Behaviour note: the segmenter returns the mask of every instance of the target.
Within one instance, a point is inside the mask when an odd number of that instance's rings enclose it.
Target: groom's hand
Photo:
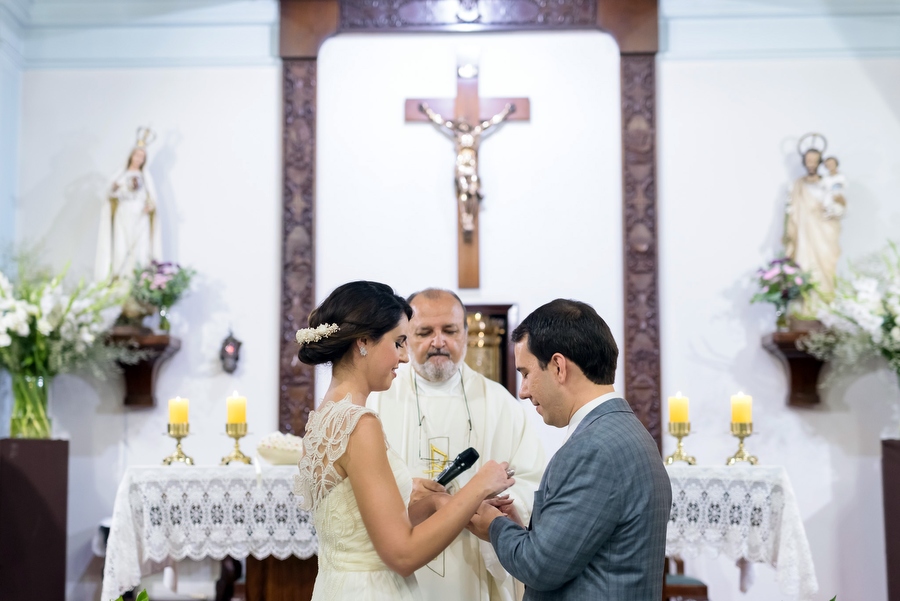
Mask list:
[[[410,499],[410,505],[434,493],[448,493],[445,487],[432,480],[420,478],[413,478],[413,487]]]
[[[515,523],[521,527],[525,527],[512,499],[507,495],[503,495],[487,499],[485,502],[495,507],[503,513],[507,517],[511,519]]]
[[[489,529],[493,520],[504,515],[499,509],[487,502],[482,502],[479,508],[468,524],[467,529],[480,539],[490,542]]]

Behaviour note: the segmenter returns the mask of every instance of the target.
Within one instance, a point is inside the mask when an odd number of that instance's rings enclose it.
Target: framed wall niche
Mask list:
[[[319,47],[329,37],[346,33],[391,34],[414,32],[440,32],[455,36],[475,32],[597,30],[612,34],[620,52],[620,75],[623,301],[623,339],[621,343],[626,398],[656,441],[661,442],[657,229],[656,214],[655,56],[658,46],[658,9],[656,0],[562,0],[548,4],[534,0],[503,0],[475,3],[480,13],[475,21],[463,22],[455,11],[445,9],[445,4],[416,0],[382,3],[367,0],[282,0],[280,48],[284,75],[284,188],[279,424],[282,431],[302,433],[308,413],[314,406],[313,370],[297,364],[293,336],[315,304],[315,223],[317,92]]]
[[[486,377],[503,385],[517,399],[517,382],[515,366],[514,348],[510,341],[510,337],[515,325],[516,306],[509,304],[466,304],[468,332],[466,363],[473,369]]]

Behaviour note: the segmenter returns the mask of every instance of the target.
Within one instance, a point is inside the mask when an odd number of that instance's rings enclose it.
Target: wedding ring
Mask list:
[[[506,469],[506,473],[508,478],[511,478],[515,473],[515,469],[511,467],[511,468]]]

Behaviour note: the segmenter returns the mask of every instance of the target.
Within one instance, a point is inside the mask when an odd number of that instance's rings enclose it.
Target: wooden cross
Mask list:
[[[430,121],[455,140],[457,156],[456,173],[458,228],[458,288],[478,288],[480,283],[478,221],[480,194],[480,181],[477,171],[477,154],[478,146],[485,130],[507,120],[528,120],[530,116],[530,103],[528,98],[480,98],[478,94],[478,66],[470,63],[457,65],[457,97],[453,99],[407,99],[405,107],[406,122]],[[453,118],[448,117],[452,112]]]

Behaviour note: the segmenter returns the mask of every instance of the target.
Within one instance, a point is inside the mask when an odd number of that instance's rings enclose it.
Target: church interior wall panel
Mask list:
[[[20,37],[10,23],[0,15],[0,250],[12,244],[14,236],[15,214],[15,197],[17,186],[17,148],[19,140],[19,116],[21,92],[22,60],[20,53]]]
[[[456,287],[456,210],[453,183],[453,143],[428,123],[403,123],[404,98],[455,97],[456,52],[465,48],[480,54],[480,96],[528,96],[531,100],[531,121],[507,123],[483,140],[479,154],[480,171],[485,195],[480,216],[481,288],[459,291],[465,303],[516,302],[520,317],[556,297],[575,298],[591,303],[608,322],[621,345],[623,331],[621,209],[621,149],[619,117],[619,55],[614,42],[606,34],[582,32],[565,34],[492,34],[469,37],[463,42],[450,35],[341,35],[327,41],[319,54],[316,224],[316,295],[320,301],[337,285],[358,278],[385,281],[405,295],[427,286]],[[533,414],[549,453],[561,444],[564,433],[545,425]],[[327,370],[319,370],[316,385],[319,399],[328,383]]]
[[[897,401],[900,396],[895,375],[873,363],[854,375],[836,378],[824,392],[822,407],[802,411],[785,406],[786,375],[782,367],[760,346],[761,337],[775,328],[771,305],[749,305],[754,270],[777,253],[788,184],[804,173],[796,147],[798,137],[812,130],[824,133],[848,180],[848,209],[841,237],[843,252],[839,269],[846,271],[851,260],[880,248],[900,230],[899,161],[891,148],[900,130],[900,59],[863,59],[691,61],[661,60],[659,65],[660,241],[660,276],[664,398],[680,390],[691,399],[692,433],[685,444],[700,463],[718,463],[734,452],[736,441],[728,432],[729,396],[741,390],[754,396],[754,434],[746,444],[766,464],[784,464],[792,480],[812,550],[822,598],[886,599],[886,590],[880,466],[880,437],[898,435]],[[708,583],[711,598],[737,598],[738,570],[724,560],[688,559],[688,571]],[[781,598],[773,570],[758,568],[751,598]],[[665,437],[664,453],[674,450],[673,438]]]
[[[894,57],[900,53],[900,17],[895,0],[792,0],[781,2],[738,1],[724,3],[705,0],[660,0],[660,49],[667,58],[720,60],[724,58],[747,59],[783,58]]]
[[[22,71],[10,49],[5,47],[8,41],[0,37],[0,249],[11,245],[15,234],[15,204],[17,173],[16,147],[19,140],[19,109],[22,90]]]
[[[157,390],[158,407],[133,412],[122,407],[122,381],[98,382],[79,376],[59,376],[52,385],[50,407],[56,435],[71,439],[68,580],[70,598],[93,598],[99,590],[100,566],[90,553],[90,540],[100,519],[110,514],[119,479],[128,465],[157,464],[175,445],[164,433],[167,420],[166,399],[179,395],[190,399],[191,436],[184,440],[185,451],[201,464],[217,464],[233,444],[224,434],[225,398],[235,389],[247,397],[250,432],[241,444],[245,451],[253,450],[259,438],[277,429],[278,339],[281,211],[281,75],[279,67],[176,69],[28,70],[24,75],[16,241],[41,244],[45,261],[57,269],[69,262],[71,276],[91,275],[100,208],[108,178],[125,164],[138,125],[150,125],[159,136],[149,148],[148,167],[158,190],[165,256],[199,271],[190,293],[173,308],[172,334],[182,339],[182,350],[159,370]],[[230,326],[243,344],[238,371],[232,376],[223,372],[217,354]]]

